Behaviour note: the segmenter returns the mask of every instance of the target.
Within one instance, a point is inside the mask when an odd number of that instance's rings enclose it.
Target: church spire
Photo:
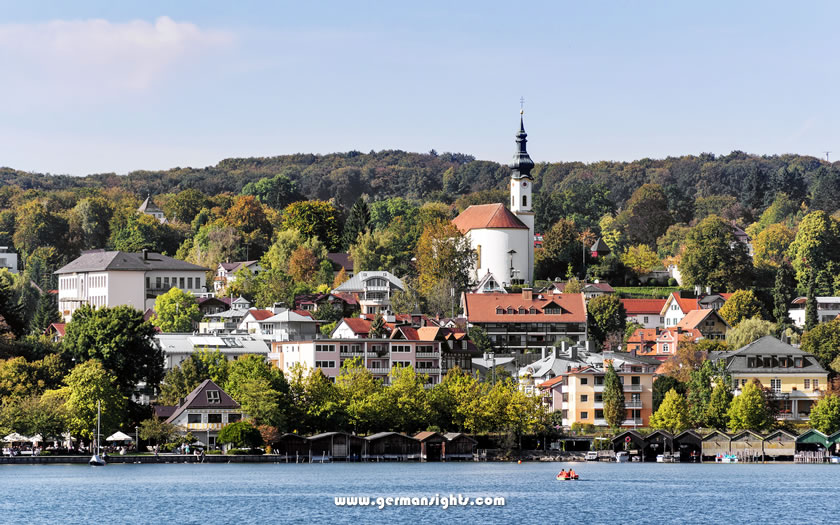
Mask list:
[[[510,167],[513,170],[512,177],[517,179],[524,177],[531,178],[530,171],[534,167],[534,163],[530,157],[526,148],[527,138],[527,134],[524,129],[524,110],[520,110],[520,129],[516,136],[517,149],[513,157]]]

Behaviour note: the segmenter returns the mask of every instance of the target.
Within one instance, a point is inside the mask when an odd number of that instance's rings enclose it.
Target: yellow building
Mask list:
[[[736,396],[740,393],[740,389],[749,382],[756,380],[773,395],[778,411],[778,419],[808,421],[811,407],[822,396],[822,389],[827,388],[828,374],[814,356],[771,336],[765,336],[734,352],[718,352],[709,357],[713,360],[725,360],[725,368],[731,375]]]

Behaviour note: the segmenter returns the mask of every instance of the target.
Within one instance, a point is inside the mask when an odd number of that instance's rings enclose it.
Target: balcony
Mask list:
[[[594,425],[597,426],[608,426],[608,425],[605,419],[594,419]]]
[[[387,375],[391,370],[391,368],[373,367],[369,367],[367,368],[372,374],[379,375]]]
[[[602,409],[604,408],[604,404],[603,402],[595,401],[593,407],[596,409]]]
[[[356,351],[352,350],[340,350],[340,356],[343,357],[363,357],[365,353],[361,350]]]
[[[428,375],[436,374],[440,374],[441,370],[440,368],[417,368],[416,367],[415,372],[419,374],[430,374]]]
[[[603,392],[604,390],[604,386],[603,384],[601,385],[594,385],[593,389],[594,389],[595,392]]]
[[[209,430],[221,430],[224,424],[222,423],[188,423],[186,426],[188,430],[206,431]]]
[[[418,358],[437,358],[441,357],[439,352],[436,352],[432,351],[434,352],[416,352],[415,355]]]
[[[640,426],[644,423],[643,422],[642,418],[633,418],[631,419],[627,419],[622,422],[622,426]]]
[[[642,407],[642,401],[625,401],[625,408],[630,409],[641,409]]]
[[[643,389],[642,385],[624,385],[623,388],[624,392],[641,392],[644,390]]]

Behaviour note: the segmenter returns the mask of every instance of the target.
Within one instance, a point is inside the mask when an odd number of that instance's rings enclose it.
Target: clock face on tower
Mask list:
[[[523,181],[522,184],[523,187],[527,187],[527,182]]]

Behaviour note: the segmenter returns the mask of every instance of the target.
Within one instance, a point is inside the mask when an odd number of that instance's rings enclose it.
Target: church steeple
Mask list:
[[[517,149],[513,157],[510,167],[512,170],[512,177],[516,179],[523,178],[532,178],[530,174],[535,165],[528,153],[526,148],[527,140],[527,134],[524,129],[524,110],[520,110],[520,129],[516,136]]]

